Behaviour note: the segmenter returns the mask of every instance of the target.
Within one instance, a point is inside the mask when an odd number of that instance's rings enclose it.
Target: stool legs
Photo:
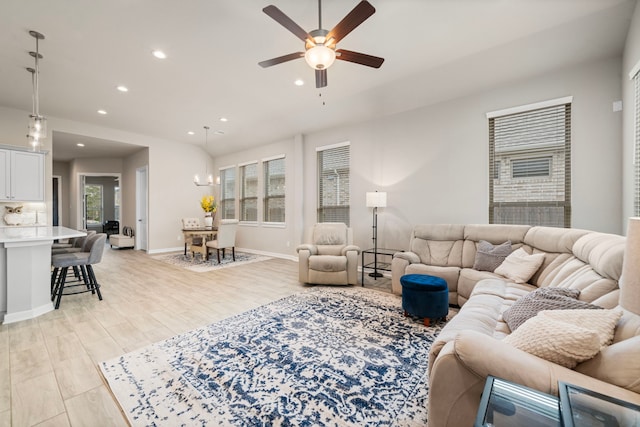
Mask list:
[[[90,292],[98,295],[99,300],[103,300],[100,290],[100,286],[97,281],[92,265],[89,264],[80,266],[75,273],[82,280],[78,280],[75,282],[82,282],[79,284],[69,285],[69,287],[85,285],[87,291],[74,292],[70,294],[75,294],[85,292]],[[51,284],[51,301],[55,301],[55,309],[59,308],[66,282],[67,275],[69,267],[56,268],[52,271]],[[76,269],[75,265],[73,268]]]

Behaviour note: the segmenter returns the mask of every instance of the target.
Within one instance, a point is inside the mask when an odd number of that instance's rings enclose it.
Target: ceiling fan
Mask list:
[[[336,49],[336,45],[340,41],[375,12],[375,8],[367,1],[363,0],[342,19],[332,30],[328,31],[322,28],[322,15],[321,0],[318,0],[318,29],[308,32],[303,29],[274,5],[269,5],[262,11],[279,23],[299,38],[305,42],[305,51],[293,53],[260,62],[259,65],[264,68],[304,57],[307,62],[315,71],[316,88],[327,87],[327,69],[337,59],[351,62],[379,69],[385,59],[357,52],[341,49]]]

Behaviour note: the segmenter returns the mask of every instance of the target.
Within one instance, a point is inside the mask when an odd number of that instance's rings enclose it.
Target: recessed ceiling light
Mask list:
[[[298,86],[302,86],[304,85],[304,81],[301,79],[296,79],[294,82],[295,85]]]
[[[228,118],[224,117],[220,117],[219,121],[222,122],[228,122]]]
[[[123,92],[128,92],[129,89],[126,86],[120,85],[118,87],[117,85],[117,90]]]
[[[85,147],[85,144],[81,143],[80,143],[75,144],[79,147]]]
[[[225,132],[221,130],[216,130],[214,133],[214,134],[219,135],[223,135]]]
[[[166,59],[167,56],[166,55],[163,51],[159,50],[156,50],[152,51],[153,56],[154,56],[159,59]]]
[[[196,133],[193,131],[188,131],[187,134],[189,135],[193,135]]]
[[[100,109],[101,110],[97,110],[97,113],[102,115],[106,115],[107,113],[107,111]]]

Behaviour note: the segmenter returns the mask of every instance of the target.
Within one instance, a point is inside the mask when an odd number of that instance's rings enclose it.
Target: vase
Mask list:
[[[207,227],[211,228],[213,225],[213,221],[214,219],[211,213],[206,213],[205,216],[204,221],[205,227]]]

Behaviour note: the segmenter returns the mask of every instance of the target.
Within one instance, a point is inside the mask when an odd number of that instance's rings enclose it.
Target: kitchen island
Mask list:
[[[0,320],[5,324],[33,318],[53,310],[50,294],[51,260],[51,246],[54,240],[86,236],[85,232],[59,226],[16,226],[14,227],[0,227]]]

